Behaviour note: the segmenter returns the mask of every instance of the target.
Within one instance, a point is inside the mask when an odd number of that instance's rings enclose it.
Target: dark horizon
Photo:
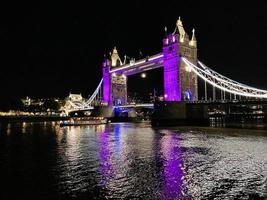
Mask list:
[[[177,18],[181,16],[185,28],[190,37],[192,28],[196,28],[196,35],[198,42],[198,58],[216,71],[228,77],[245,84],[267,90],[267,83],[266,79],[267,67],[265,62],[267,41],[265,37],[267,30],[267,16],[265,12],[267,7],[258,5],[258,8],[224,5],[198,5],[194,3],[187,4],[178,2],[160,3],[146,3],[137,1],[127,5],[122,4],[102,3],[106,5],[74,4],[66,4],[62,5],[58,3],[34,4],[21,3],[15,7],[11,5],[3,5],[1,13],[3,21],[0,28],[2,53],[1,66],[2,75],[0,80],[2,96],[13,97],[23,97],[27,96],[39,98],[44,97],[66,97],[70,92],[81,93],[86,97],[93,92],[102,76],[102,63],[104,55],[109,53],[115,45],[122,59],[125,54],[131,57],[138,58],[140,49],[144,56],[151,55],[161,52],[162,48],[162,40],[164,36],[164,27],[168,26],[168,32],[173,32]],[[140,88],[144,82],[137,79],[131,84],[135,84]]]

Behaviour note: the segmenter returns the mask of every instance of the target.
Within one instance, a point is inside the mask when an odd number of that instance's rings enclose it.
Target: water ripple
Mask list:
[[[266,133],[255,135],[251,132],[230,131],[229,129],[214,130],[185,128],[181,131],[174,129],[152,129],[148,123],[133,124],[129,123],[121,123],[102,126],[88,126],[60,128],[57,123],[21,123],[1,125],[0,142],[0,160],[1,182],[3,186],[2,199],[29,197],[37,199],[166,199],[232,199],[267,198],[267,140]],[[17,193],[11,192],[16,188]]]

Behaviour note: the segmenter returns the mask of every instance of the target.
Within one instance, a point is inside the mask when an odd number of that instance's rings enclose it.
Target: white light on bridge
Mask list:
[[[146,73],[142,73],[141,76],[141,78],[146,78]]]
[[[187,72],[191,72],[191,67],[187,65],[186,66],[185,68]]]
[[[248,86],[232,80],[210,69],[210,68],[201,66],[201,68],[200,68],[186,59],[186,58],[182,57],[182,59],[187,66],[191,68],[191,70],[195,73],[202,79],[213,86],[223,91],[228,92],[231,94],[249,97],[263,98],[267,98],[267,90],[263,90]],[[202,65],[199,61],[197,62],[201,65]]]

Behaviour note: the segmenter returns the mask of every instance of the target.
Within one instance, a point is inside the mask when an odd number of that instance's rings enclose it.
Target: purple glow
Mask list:
[[[114,179],[115,175],[114,170],[112,165],[111,156],[112,153],[110,149],[109,138],[108,132],[107,132],[103,131],[105,132],[100,133],[99,140],[100,148],[100,152],[99,159],[100,163],[99,170],[102,176],[100,183],[102,186],[106,186]]]
[[[178,55],[178,44],[177,42],[173,42],[167,45],[166,40],[171,41],[172,37],[177,37],[177,35],[173,36],[170,35],[169,38],[165,39],[163,43],[164,44],[163,51],[164,58],[163,56],[164,74],[164,100],[167,101],[181,101],[181,96],[179,80],[179,67],[180,59]]]
[[[119,124],[115,124],[114,127],[114,143],[115,143],[114,147],[116,158],[119,159],[120,157],[121,146],[120,141],[121,137],[120,133],[121,135],[121,125]]]
[[[180,58],[179,54],[178,45],[179,45],[177,41],[178,35],[172,35],[172,34],[163,40],[163,53],[151,57],[147,60],[143,59],[132,64],[126,65],[116,69],[110,70],[110,61],[106,59],[103,65],[103,101],[107,103],[111,106],[112,105],[111,74],[111,72],[114,77],[116,75],[115,72],[120,72],[123,74],[127,75],[127,69],[131,67],[131,74],[133,71],[135,66],[139,66],[143,64],[149,66],[147,62],[155,63],[163,61],[164,73],[164,101],[181,101],[181,96],[179,78],[179,70]],[[136,71],[140,72],[139,70]]]
[[[132,68],[139,66],[143,64],[154,63],[160,62],[163,58],[163,56],[160,52],[160,54],[157,54],[148,58],[148,61],[145,60],[147,59],[144,59],[137,61],[136,62],[132,64],[128,64],[121,67],[110,70],[111,73],[115,72],[119,72],[118,73],[127,75],[128,74],[124,72],[128,70],[127,69],[131,68],[131,70],[133,70]],[[138,71],[137,73],[139,73]]]
[[[110,61],[107,59],[106,59],[103,64],[103,101],[107,103],[109,104],[107,105],[112,105],[111,96],[111,87],[110,83],[111,85],[110,70]]]
[[[176,145],[179,141],[178,136],[169,134],[171,135],[166,134],[162,139],[161,144],[161,152],[163,156],[163,163],[164,167],[163,172],[164,181],[163,192],[162,190],[163,199],[168,196],[168,199],[179,199],[183,196],[182,191],[184,186],[183,183],[183,171],[181,168],[183,164],[183,163],[179,146]]]

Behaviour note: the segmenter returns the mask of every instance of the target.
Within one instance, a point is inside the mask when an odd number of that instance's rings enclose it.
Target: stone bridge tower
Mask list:
[[[176,28],[174,33],[168,35],[164,38],[163,43],[163,56],[164,78],[164,101],[179,101],[183,100],[188,101],[197,100],[198,96],[197,75],[188,67],[185,64],[180,58],[182,56],[188,59],[191,63],[197,64],[197,43],[194,29],[193,29],[191,41],[189,38],[183,27],[180,17],[177,21]]]
[[[190,68],[185,65],[185,63],[180,60],[179,70],[179,74],[180,80],[179,79],[181,90],[181,99],[184,100],[190,100],[190,101],[199,99],[198,98],[198,83],[197,76]],[[176,25],[178,30],[179,38],[179,54],[187,59],[194,64],[197,64],[197,41],[195,35],[195,31],[193,28],[192,32],[192,36],[190,41],[188,34],[185,31],[181,20],[180,17],[179,18]]]
[[[104,102],[108,103],[108,105],[123,105],[127,104],[127,78],[124,74],[114,73],[110,74],[110,70],[115,67],[121,66],[122,64],[121,60],[118,54],[116,47],[115,47],[111,55],[111,62],[109,59],[105,58],[105,60],[103,64],[103,79],[104,91],[103,98]]]

